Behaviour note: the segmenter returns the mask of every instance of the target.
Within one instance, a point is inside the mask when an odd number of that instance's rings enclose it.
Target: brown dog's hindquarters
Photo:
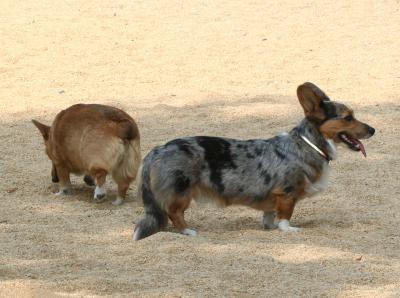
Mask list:
[[[106,191],[104,186],[107,175],[111,174],[118,186],[118,195],[113,204],[119,205],[124,201],[131,182],[135,180],[141,160],[139,131],[135,122],[130,116],[121,110],[109,106],[94,104],[78,104],[70,107],[57,115],[51,127],[40,123],[35,120],[31,120],[42,134],[45,143],[46,153],[53,163],[52,174],[52,182],[59,182],[60,190],[57,194],[65,194],[70,186],[69,174],[85,174],[84,180],[87,185],[96,185],[93,196],[96,202],[103,201],[106,195]]]

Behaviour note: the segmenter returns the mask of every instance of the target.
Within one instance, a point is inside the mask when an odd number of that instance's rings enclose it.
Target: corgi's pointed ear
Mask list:
[[[50,126],[45,125],[33,119],[32,118],[32,123],[38,128],[44,139],[44,140],[48,140],[49,136]]]
[[[329,97],[318,87],[312,83],[307,82],[297,87],[297,94],[299,101],[303,108],[306,117],[311,119],[320,120],[325,119],[325,115],[324,111],[322,107],[324,101],[330,101]]]

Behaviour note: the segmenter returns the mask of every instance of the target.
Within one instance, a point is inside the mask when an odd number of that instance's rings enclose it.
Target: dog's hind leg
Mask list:
[[[103,169],[97,168],[95,168],[90,170],[91,177],[95,177],[96,187],[94,193],[94,198],[95,202],[100,202],[104,199],[106,194],[106,189],[102,186],[105,184],[107,173],[107,171]]]
[[[296,202],[295,199],[289,196],[285,195],[281,194],[283,195],[277,195],[276,200],[276,208],[277,212],[278,228],[282,231],[286,231],[295,232],[300,231],[300,228],[290,226],[289,222],[291,217],[293,213],[294,207]]]
[[[62,167],[58,166],[55,166],[56,170],[59,181],[59,186],[60,184],[59,191],[55,194],[58,195],[65,195],[67,194],[69,190],[71,185],[70,178],[70,174],[68,170]]]
[[[120,205],[124,202],[126,195],[128,189],[131,181],[130,180],[126,180],[124,181],[117,181],[118,185],[118,195],[116,199],[111,203],[114,205]]]
[[[198,233],[194,230],[188,228],[186,222],[184,218],[184,212],[188,207],[190,205],[191,199],[190,197],[181,197],[174,199],[172,203],[170,205],[167,212],[169,217],[173,224],[182,234],[190,236],[196,236],[197,234]]]

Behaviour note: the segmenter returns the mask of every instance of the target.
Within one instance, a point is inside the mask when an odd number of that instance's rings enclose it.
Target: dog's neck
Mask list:
[[[297,138],[302,142],[309,143],[303,139],[306,139],[310,142],[316,147],[323,152],[323,154],[319,153],[315,148],[309,144],[306,145],[319,154],[323,157],[328,161],[332,160],[336,158],[336,149],[334,143],[330,140],[326,140],[322,134],[319,130],[319,125],[305,118],[289,133],[294,137]]]

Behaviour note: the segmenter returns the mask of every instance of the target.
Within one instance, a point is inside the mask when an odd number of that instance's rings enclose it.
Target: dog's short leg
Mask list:
[[[105,170],[101,169],[94,169],[96,170],[91,170],[91,175],[96,178],[95,179],[96,183],[96,187],[94,193],[94,199],[96,203],[102,202],[105,197],[106,193],[106,188],[105,190],[104,186],[106,179],[107,173]]]
[[[265,211],[263,215],[262,222],[264,229],[273,229],[277,228],[277,224],[275,223],[276,213],[275,211]]]
[[[188,236],[196,236],[197,232],[194,230],[187,228],[187,224],[184,218],[184,212],[188,207],[190,203],[191,199],[190,198],[182,197],[183,198],[178,198],[174,200],[172,204],[169,206],[168,215],[171,220],[173,224],[180,232],[181,233]]]
[[[294,208],[295,204],[295,199],[292,198],[284,195],[280,195],[278,196],[277,197],[276,204],[277,214],[278,226],[279,230],[283,231],[287,231],[294,232],[300,231],[300,228],[290,226],[289,221],[293,213]]]
[[[62,167],[58,166],[54,168],[56,168],[57,175],[59,179],[59,186],[60,184],[59,191],[55,194],[58,195],[64,195],[68,194],[71,185],[70,178],[70,174],[68,170]]]
[[[123,203],[126,196],[127,191],[129,187],[130,182],[124,181],[126,182],[119,182],[118,185],[118,195],[116,199],[111,203],[114,205],[120,205]]]

